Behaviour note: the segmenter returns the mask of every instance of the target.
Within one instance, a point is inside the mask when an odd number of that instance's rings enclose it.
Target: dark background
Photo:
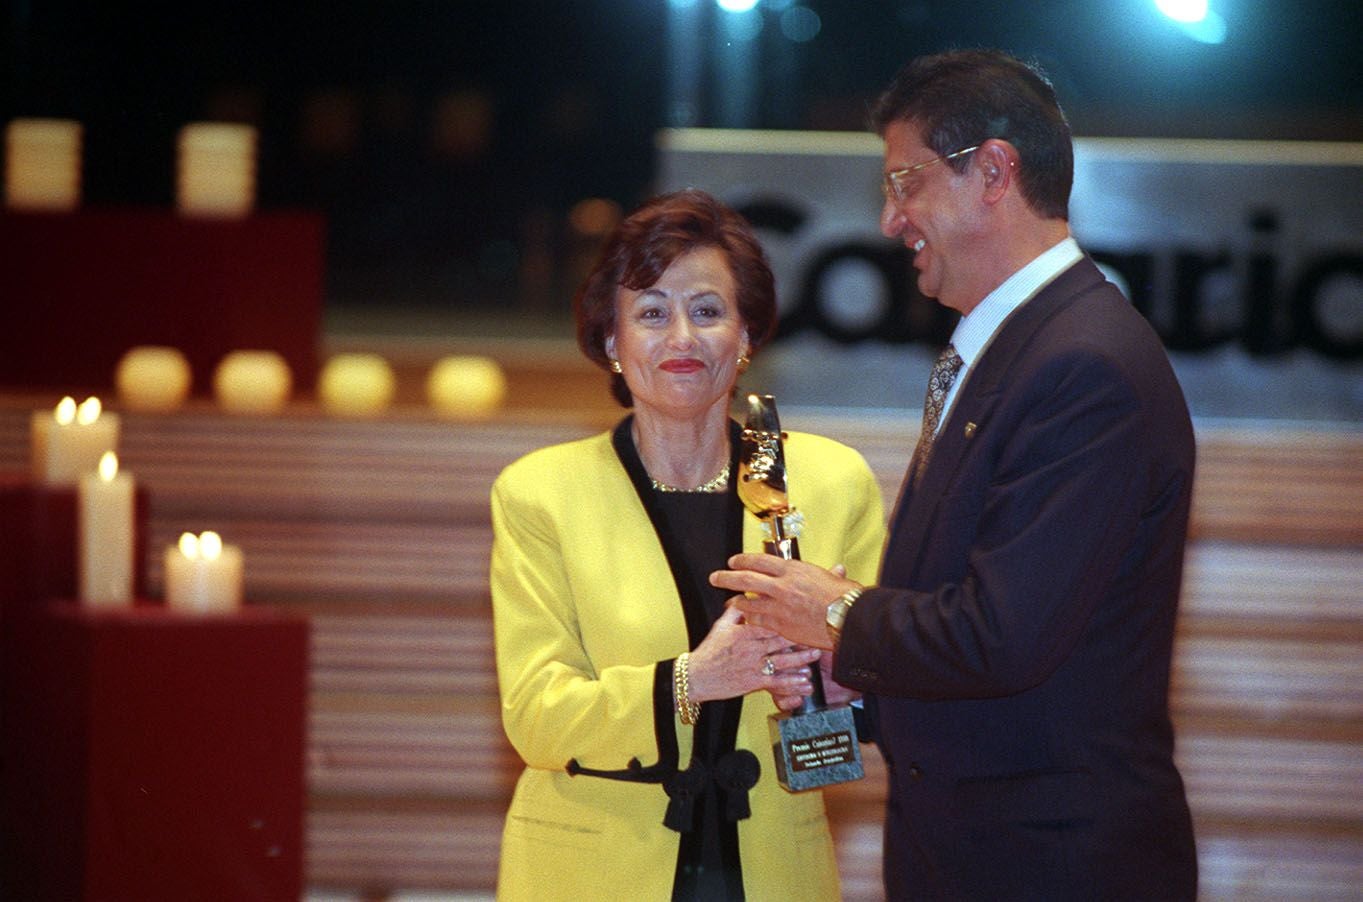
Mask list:
[[[11,1],[4,7],[2,116],[64,116],[84,122],[84,203],[88,206],[171,206],[176,132],[189,120],[244,121],[261,130],[258,207],[319,209],[328,220],[328,304],[562,307],[572,278],[527,274],[537,266],[561,272],[592,230],[570,218],[577,202],[598,197],[626,210],[651,193],[655,130],[666,125],[859,130],[869,102],[907,57],[952,46],[995,45],[1041,61],[1054,79],[1077,135],[1336,140],[1363,140],[1363,3],[1316,0],[1214,0],[1212,7],[1229,25],[1224,44],[1198,44],[1161,16],[1149,0],[1062,0],[1030,3],[978,0],[766,0],[746,20],[763,24],[758,36],[736,42],[721,31],[726,15],[710,0],[691,0],[692,14],[701,23],[698,48],[683,55],[699,75],[683,115],[666,74],[677,66],[669,0],[444,0],[352,3],[200,4]],[[783,38],[780,17],[796,5],[816,13],[821,27],[809,41]],[[746,106],[733,113],[734,78],[724,60],[737,49],[748,53]]]

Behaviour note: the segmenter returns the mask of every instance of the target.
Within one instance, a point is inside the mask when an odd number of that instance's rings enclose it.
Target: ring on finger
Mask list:
[[[771,658],[767,656],[764,660],[761,670],[762,674],[768,676],[772,676],[776,672],[776,668]]]

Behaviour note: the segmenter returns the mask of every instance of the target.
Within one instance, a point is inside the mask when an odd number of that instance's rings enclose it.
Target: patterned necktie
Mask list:
[[[929,377],[924,403],[922,429],[912,460],[913,481],[916,485],[927,465],[947,396],[964,362],[950,343],[944,348],[934,364]]]

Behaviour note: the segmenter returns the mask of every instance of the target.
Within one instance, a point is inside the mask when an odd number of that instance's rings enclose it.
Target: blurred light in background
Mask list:
[[[486,94],[480,91],[466,89],[452,92],[437,98],[433,115],[431,141],[434,154],[443,157],[457,159],[468,159],[480,156],[487,152],[491,144],[494,124],[493,104]]]
[[[806,126],[803,103],[811,44],[825,32],[825,21],[808,0],[669,0],[667,5],[665,127],[760,128],[794,129]]]
[[[719,38],[714,49],[716,56],[715,72],[717,88],[715,124],[722,128],[750,128],[757,117],[757,108],[762,82],[758,67],[760,44],[758,40],[763,28],[762,11],[756,8],[756,3],[745,0],[715,0],[724,12],[717,24]]]
[[[610,200],[599,198],[587,198],[574,205],[569,215],[569,222],[575,233],[583,237],[603,238],[611,232],[623,217],[620,204]]]
[[[703,61],[702,23],[701,12],[695,0],[670,0],[668,11],[666,59],[666,99],[664,113],[664,124],[673,127],[688,127],[698,124],[701,108]]]
[[[1206,17],[1208,10],[1208,3],[1204,0],[1156,0],[1156,6],[1168,17],[1178,22],[1191,23],[1201,21]]]
[[[822,22],[817,13],[805,6],[793,5],[781,12],[779,21],[782,34],[790,40],[799,43],[804,43],[814,39],[822,28]]]
[[[1167,17],[1173,21],[1190,37],[1202,43],[1220,44],[1225,41],[1228,30],[1225,19],[1209,7],[1207,0],[1155,0],[1156,7]]]
[[[301,103],[299,110],[299,146],[309,156],[343,157],[355,153],[359,145],[362,123],[359,101],[353,92],[338,90],[328,90],[308,95]]]

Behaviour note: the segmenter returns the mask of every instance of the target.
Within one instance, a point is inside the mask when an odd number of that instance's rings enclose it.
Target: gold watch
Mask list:
[[[847,615],[853,605],[863,592],[863,587],[855,587],[839,597],[828,606],[826,613],[826,627],[835,648],[840,639],[842,629]]]

